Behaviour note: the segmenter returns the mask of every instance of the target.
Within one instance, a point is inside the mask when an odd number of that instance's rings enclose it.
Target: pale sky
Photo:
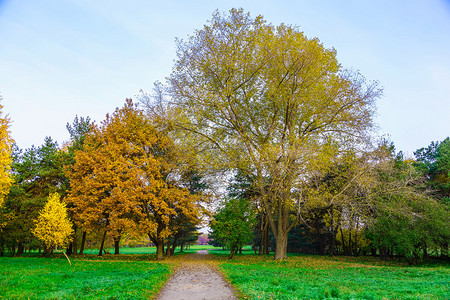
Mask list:
[[[69,138],[65,125],[72,122],[75,115],[88,116],[99,122],[116,108],[123,106],[125,98],[135,98],[140,89],[150,92],[155,81],[162,81],[170,74],[175,57],[175,38],[185,38],[204,25],[216,9],[222,12],[241,7],[253,16],[261,14],[268,21],[276,25],[284,23],[297,25],[309,38],[316,37],[328,48],[335,47],[339,62],[346,68],[358,70],[369,80],[377,80],[384,89],[384,96],[377,102],[378,114],[375,120],[379,127],[379,135],[388,135],[398,149],[411,155],[416,149],[429,145],[431,141],[441,141],[450,135],[450,0],[387,0],[371,1],[367,0],[229,1],[191,1],[41,0],[0,0],[0,93],[4,110],[12,120],[11,133],[20,148],[43,144],[45,136],[50,136],[61,144]]]

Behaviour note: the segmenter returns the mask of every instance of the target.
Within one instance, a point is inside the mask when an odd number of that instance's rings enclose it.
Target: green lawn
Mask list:
[[[72,266],[70,266],[65,258],[42,258],[26,257],[20,258],[0,257],[0,298],[9,299],[81,299],[147,299],[153,297],[166,281],[171,271],[171,265],[148,261],[122,261],[110,260],[92,261],[72,259]]]
[[[121,247],[119,251],[121,255],[122,254],[152,254],[156,253],[156,247]],[[218,249],[223,249],[220,247],[216,247],[209,245],[192,245],[188,249],[184,248],[183,252],[189,253],[193,253],[199,250]],[[99,251],[98,249],[85,249],[83,254],[92,254],[97,255]],[[111,248],[107,248],[106,250],[111,254],[113,254],[115,249]],[[180,251],[180,247],[176,247],[175,253],[178,253]]]
[[[217,248],[212,251],[211,261],[218,266],[228,280],[237,288],[244,299],[450,299],[450,266],[442,262],[413,267],[400,262],[383,262],[376,258],[364,257],[328,257],[297,255],[290,255],[287,260],[279,262],[273,261],[273,255],[257,256],[249,249],[231,261],[227,261],[228,252]],[[61,254],[55,254],[55,258],[27,257],[14,258],[8,257],[0,257],[0,299],[81,299],[148,299],[154,297],[165,282],[176,264],[185,259],[179,252],[172,258],[158,262],[152,248],[121,248],[121,255],[104,255],[99,257],[93,254],[71,257],[72,267]],[[185,252],[187,253],[213,248],[209,246],[196,246]]]
[[[238,255],[236,259],[223,263],[219,267],[223,272],[228,280],[248,299],[450,299],[449,287],[450,283],[450,268],[446,266],[420,267],[411,267],[397,263],[391,264],[363,258],[359,259],[349,258],[334,258],[314,256],[292,256],[281,262],[274,262],[272,256],[265,256],[261,257],[246,255]]]

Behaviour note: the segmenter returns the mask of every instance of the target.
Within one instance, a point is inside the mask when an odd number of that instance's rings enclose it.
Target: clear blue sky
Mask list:
[[[286,23],[297,25],[309,37],[318,37],[328,48],[335,47],[339,60],[344,67],[359,70],[368,80],[377,80],[384,88],[384,96],[379,100],[376,121],[380,127],[379,134],[389,135],[397,148],[410,154],[418,148],[426,146],[432,141],[440,141],[450,135],[450,0],[395,1],[389,0],[372,1],[366,0],[230,1],[167,1],[30,0],[0,0],[0,93],[3,97],[4,110],[13,121],[11,129],[13,137],[21,148],[42,144],[45,136],[50,136],[61,143],[69,138],[64,125],[76,116],[89,116],[98,122],[117,107],[123,105],[125,98],[133,98],[141,90],[150,91],[155,80],[163,81],[170,74],[175,56],[175,37],[185,38],[207,22],[214,10],[227,11],[233,7],[242,7],[254,16],[261,14],[272,24]]]

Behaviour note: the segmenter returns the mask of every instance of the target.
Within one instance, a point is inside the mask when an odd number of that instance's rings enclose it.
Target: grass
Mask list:
[[[247,299],[450,299],[449,287],[450,283],[450,268],[446,266],[420,267],[411,267],[399,262],[393,263],[388,263],[366,258],[351,258],[341,257],[335,258],[315,256],[292,256],[281,262],[274,261],[272,256],[264,256],[246,255],[237,255],[235,259],[222,263],[219,267],[226,277],[239,291]]]
[[[98,260],[92,261],[73,259],[71,267],[65,258],[42,258],[28,257],[20,258],[0,257],[0,264],[1,271],[0,280],[0,298],[9,299],[112,299],[147,299],[152,297],[156,294],[166,281],[171,272],[171,265],[147,261],[132,261]]]
[[[121,255],[108,254],[100,257],[95,254],[78,255],[71,258],[73,265],[69,266],[66,259],[60,254],[54,254],[57,258],[23,257],[18,258],[0,257],[0,299],[148,299],[154,297],[177,265],[192,260],[193,264],[205,263],[219,268],[230,283],[234,285],[243,299],[450,299],[449,287],[450,283],[450,265],[441,262],[412,267],[400,261],[385,262],[373,257],[329,257],[298,255],[290,255],[286,260],[279,262],[273,260],[273,255],[257,256],[249,249],[245,250],[242,255],[236,255],[234,260],[226,260],[229,252],[209,246],[194,246],[184,252],[191,253],[201,250],[210,249],[211,256],[185,256],[179,252],[161,262],[157,261],[154,248],[121,248]]]
[[[155,254],[156,252],[156,247],[121,247],[119,251],[120,251],[120,254]],[[184,248],[183,252],[188,253],[194,253],[199,250],[206,250],[213,249],[211,250],[217,249],[221,249],[220,247],[216,247],[209,245],[192,245],[188,249]],[[85,249],[83,254],[92,254],[97,255],[99,251],[98,249]],[[107,248],[106,251],[112,254],[114,253],[114,248]],[[180,247],[176,247],[175,253],[179,253],[180,249]]]

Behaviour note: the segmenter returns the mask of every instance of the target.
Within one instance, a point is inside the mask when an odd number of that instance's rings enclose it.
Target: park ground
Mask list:
[[[231,260],[227,259],[227,252],[216,248],[201,262],[220,273],[234,288],[238,297],[242,299],[450,299],[450,265],[446,262],[428,262],[418,266],[410,266],[400,261],[381,261],[377,258],[367,257],[336,257],[292,255],[282,262],[274,261],[272,256],[256,256],[249,250]],[[184,254],[178,253],[162,261],[157,261],[153,248],[123,248],[120,255],[104,255],[100,257],[94,254],[71,257],[72,266],[62,255],[57,255],[53,258],[42,258],[33,253],[23,257],[0,257],[0,299],[150,299],[155,298],[168,279],[178,268],[192,257],[192,253],[211,246],[194,246]]]

